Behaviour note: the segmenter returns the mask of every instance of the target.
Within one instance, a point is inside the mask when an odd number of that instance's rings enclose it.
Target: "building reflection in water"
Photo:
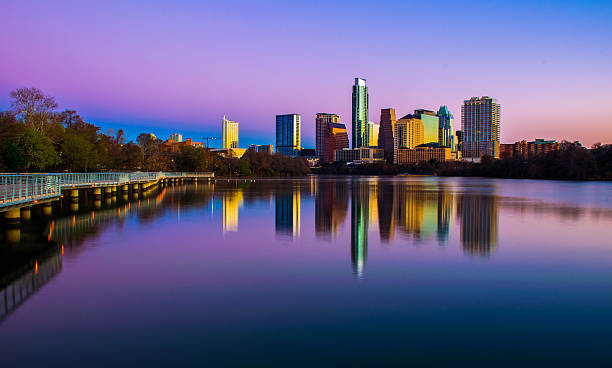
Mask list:
[[[437,196],[437,237],[439,245],[445,245],[448,240],[451,225],[453,218],[453,213],[454,198],[450,191],[441,184],[440,184],[438,189]]]
[[[397,231],[418,245],[431,240],[442,246],[447,244],[456,213],[461,219],[461,245],[467,255],[488,255],[495,246],[497,237],[497,206],[493,193],[485,195],[455,194],[453,188],[441,181],[432,180],[404,181],[384,179],[375,179],[353,178],[348,180],[338,179],[318,178],[315,184],[315,232],[318,239],[332,240],[336,238],[340,226],[345,220],[350,198],[351,224],[351,260],[355,274],[360,278],[363,274],[367,259],[368,245],[368,229],[377,225],[381,244],[394,243]],[[291,193],[278,193],[276,201],[276,227],[279,234],[289,234],[294,227],[294,199]]]
[[[362,278],[367,258],[368,238],[368,230],[370,211],[369,205],[370,199],[369,182],[357,179],[353,179],[351,185],[352,189],[351,196],[351,259],[354,273],[358,278]]]
[[[349,190],[348,183],[344,180],[324,180],[317,183],[317,190],[315,200],[315,233],[317,238],[329,240],[336,238],[339,228],[345,221],[349,203]]]
[[[292,191],[285,191],[277,192],[275,198],[275,230],[278,237],[288,239],[295,239],[299,237],[300,233],[300,219],[301,211],[300,207],[301,203],[301,193],[299,185],[295,185]]]
[[[238,213],[243,204],[243,191],[241,188],[237,188],[234,190],[228,191],[224,191],[222,194],[223,225],[223,232],[238,232]]]
[[[377,204],[378,204],[379,234],[381,243],[388,243],[393,242],[395,230],[394,212],[395,208],[395,190],[396,186],[394,182],[385,180],[379,182],[377,194],[378,199]]]
[[[458,215],[460,219],[461,228],[460,229],[461,245],[465,254],[476,256],[489,256],[497,244],[498,207],[496,198],[494,194],[487,195],[477,194],[464,194],[459,196],[458,205]]]

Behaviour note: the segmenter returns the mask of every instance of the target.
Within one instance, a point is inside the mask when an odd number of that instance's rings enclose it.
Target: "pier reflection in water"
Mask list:
[[[77,209],[68,199],[54,205],[52,217],[36,208],[19,229],[8,228],[7,238],[19,230],[19,241],[5,242],[0,249],[0,338],[10,337],[21,360],[42,364],[55,354],[69,358],[72,351],[47,339],[48,352],[26,344],[33,337],[25,333],[34,321],[43,335],[53,332],[84,349],[78,353],[90,358],[100,342],[114,352],[122,351],[126,339],[115,336],[133,336],[139,362],[169,362],[151,348],[163,340],[167,356],[196,361],[203,351],[210,362],[220,365],[237,343],[255,357],[263,351],[285,363],[293,363],[289,353],[271,353],[270,345],[290,351],[289,342],[345,359],[363,339],[381,334],[401,345],[386,345],[394,357],[425,357],[438,342],[433,335],[456,342],[455,356],[470,350],[463,337],[475,329],[486,335],[511,323],[516,334],[506,331],[506,344],[526,336],[523,349],[550,335],[539,321],[552,311],[566,320],[585,307],[595,311],[580,322],[610,342],[612,323],[600,319],[612,305],[608,291],[612,285],[612,252],[605,239],[612,237],[612,203],[608,203],[609,186],[592,183],[559,184],[552,182],[527,183],[536,195],[516,191],[521,182],[478,179],[347,177],[311,177],[302,179],[219,179],[210,183],[168,184],[137,198],[119,197],[108,200],[82,198]],[[573,337],[577,327],[554,340],[559,347],[572,341],[575,352],[585,348]],[[375,350],[360,349],[365,361],[374,362],[378,344]],[[70,322],[69,312],[84,316],[77,322]],[[550,196],[553,191],[565,191],[564,199]],[[232,357],[232,363],[246,363],[241,357]],[[2,356],[9,356],[6,345],[0,348]],[[308,341],[298,336],[319,336]],[[324,349],[334,345],[336,354]],[[63,322],[59,333],[55,321]],[[50,317],[41,322],[39,313]],[[254,333],[261,341],[250,340]]]

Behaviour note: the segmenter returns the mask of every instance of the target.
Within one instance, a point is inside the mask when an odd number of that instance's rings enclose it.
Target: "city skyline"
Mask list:
[[[36,87],[57,99],[61,109],[75,109],[87,120],[106,128],[124,128],[131,139],[145,129],[163,137],[180,130],[185,136],[211,136],[221,115],[228,113],[243,125],[241,133],[246,143],[271,144],[274,115],[287,110],[302,114],[303,146],[314,147],[315,114],[320,111],[335,112],[351,132],[350,82],[356,75],[368,80],[372,121],[376,122],[379,109],[394,105],[399,117],[421,108],[433,110],[444,104],[458,118],[462,101],[472,96],[494,96],[504,104],[504,122],[501,132],[502,143],[537,138],[578,140],[587,146],[597,142],[612,142],[608,101],[612,98],[609,62],[612,6],[609,2],[588,1],[577,4],[489,4],[485,2],[457,5],[447,2],[420,3],[387,1],[355,7],[341,3],[325,5],[325,14],[311,25],[312,15],[319,12],[313,4],[286,4],[267,14],[253,4],[239,1],[229,4],[213,1],[204,4],[184,1],[180,7],[165,1],[152,3],[144,13],[138,4],[123,5],[120,14],[113,0],[103,4],[76,4],[58,1],[51,9],[41,1],[10,2],[4,6],[5,21],[0,27],[5,54],[0,63],[0,109],[9,108],[9,92],[19,87]],[[400,29],[400,14],[434,13],[446,24],[419,36],[408,36]],[[375,21],[385,18],[389,28],[360,28],[349,20],[366,15]],[[225,30],[218,38],[218,25],[230,12],[238,19],[249,19],[244,25]],[[370,46],[371,52],[355,59],[356,42]],[[573,32],[563,25],[584,18],[580,32]],[[415,44],[419,46],[422,61],[410,57]],[[285,52],[298,54],[292,63],[285,63]],[[413,19],[415,27],[426,25],[427,19]],[[576,125],[573,116],[579,110],[582,124]],[[27,29],[15,37],[11,29]],[[474,21],[475,12],[484,15]],[[209,55],[225,55],[220,59]],[[295,84],[305,88],[289,88]]]

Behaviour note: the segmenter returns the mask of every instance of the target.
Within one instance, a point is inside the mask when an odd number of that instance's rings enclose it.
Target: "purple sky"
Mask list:
[[[259,2],[228,0],[123,2],[4,0],[0,6],[0,109],[9,108],[9,92],[18,87],[37,87],[56,98],[62,108],[77,109],[85,119],[105,127],[125,127],[130,139],[143,131],[152,131],[164,137],[177,130],[187,137],[220,136],[222,115],[240,123],[240,145],[274,142],[274,115],[282,113],[302,113],[303,146],[314,147],[314,115],[318,112],[337,112],[343,122],[350,123],[351,85],[356,75],[368,79],[371,105],[370,120],[378,122],[382,107],[395,107],[400,116],[419,108],[436,109],[446,103],[455,116],[455,128],[460,130],[460,104],[471,96],[491,95],[502,104],[502,142],[539,138],[579,140],[587,145],[600,141],[612,143],[612,1],[471,1],[467,2],[357,1]]]

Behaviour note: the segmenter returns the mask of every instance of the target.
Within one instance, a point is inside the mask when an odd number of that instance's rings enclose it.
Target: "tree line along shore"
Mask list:
[[[101,128],[87,122],[74,110],[57,111],[58,105],[53,97],[47,96],[35,88],[22,88],[11,92],[11,109],[0,112],[0,172],[37,172],[64,171],[79,172],[102,171],[198,171],[213,172],[218,176],[226,177],[243,176],[302,176],[312,173],[324,175],[387,175],[410,174],[449,176],[468,176],[531,179],[586,180],[612,180],[612,145],[597,144],[588,149],[577,143],[566,142],[564,149],[532,157],[504,157],[497,159],[483,157],[480,163],[457,161],[431,161],[410,165],[395,165],[386,163],[351,165],[341,162],[336,162],[316,168],[309,168],[306,160],[302,157],[293,158],[276,153],[248,151],[240,158],[226,157],[203,148],[189,145],[169,145],[147,133],[140,134],[135,142],[127,141],[123,130],[102,132]]]

